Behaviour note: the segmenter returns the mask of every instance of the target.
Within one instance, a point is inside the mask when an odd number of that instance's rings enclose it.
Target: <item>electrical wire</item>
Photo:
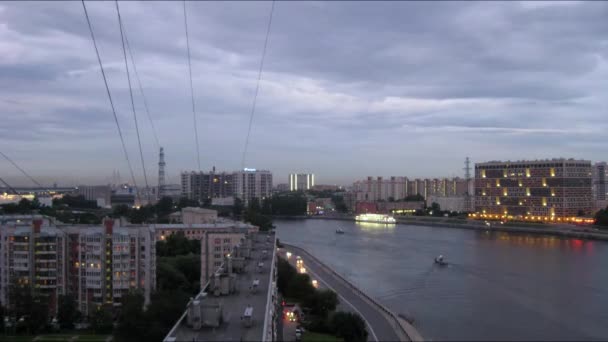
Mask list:
[[[189,40],[187,19],[186,2],[185,0],[183,2],[183,7],[184,21],[186,42],[187,48],[187,52],[189,72],[189,76],[191,95],[191,99],[193,116],[195,137],[195,141],[197,154],[197,158],[198,170],[201,171],[200,152],[197,122],[196,115],[194,94],[193,85],[192,75],[191,58]]]
[[[19,195],[19,193],[9,184],[3,179],[0,176],[0,182],[1,182],[11,191],[16,195]]]
[[[143,88],[136,66],[131,47],[129,42],[128,37],[125,26],[121,24],[123,29],[124,37],[126,45],[130,58],[133,69],[143,101],[144,107],[149,121],[152,128],[153,135],[155,142],[157,151],[160,149],[160,145],[159,141],[156,127],[154,123],[150,114],[148,103]]]
[[[117,116],[114,104],[112,99],[107,80],[97,45],[92,27],[92,26],[84,0],[81,0],[83,8],[92,40],[95,50],[97,58],[101,71],[113,115],[117,128],[118,133],[120,138],[123,150],[129,169],[134,186],[139,200],[140,198],[138,189],[133,170],[128,154],[126,146],[124,139]]]
[[[142,167],[146,188],[147,196],[150,201],[150,192],[144,160],[138,123],[134,102],[129,69],[128,64],[125,42],[123,30],[123,26],[118,3],[118,0],[115,1],[115,2],[121,36],[122,48],[126,70],[129,89],[129,92],[132,110],[136,131],[140,156]]]
[[[1,151],[0,154],[24,175],[35,184],[39,187],[48,191],[49,191],[49,189],[43,186],[30,175],[16,163],[10,158],[5,154]]]
[[[271,27],[274,9],[275,1],[273,0],[270,11],[266,34],[258,73],[257,82],[254,95],[250,116],[242,158],[241,169],[244,169],[246,157],[254,115],[257,103],[257,99],[259,91],[267,47],[270,34]]]

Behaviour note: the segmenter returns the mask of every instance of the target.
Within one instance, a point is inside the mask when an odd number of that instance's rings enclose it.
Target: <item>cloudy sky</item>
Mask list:
[[[315,172],[318,183],[347,184],[366,175],[383,176],[437,177],[461,175],[466,155],[474,161],[562,157],[606,160],[608,120],[608,2],[276,2],[246,166],[274,171],[275,183],[286,182],[289,171]],[[80,2],[0,2],[0,149],[43,183],[75,184],[107,182],[116,169],[126,181],[128,170]],[[236,170],[240,166],[271,2],[189,2],[187,6],[202,169]],[[166,152],[167,172],[174,182],[180,171],[197,168],[181,2],[121,2],[121,13],[159,140]],[[87,5],[134,170],[140,183],[143,178],[129,96],[116,11],[113,2],[91,2]],[[149,182],[156,183],[158,149],[138,89],[133,88]],[[0,175],[15,185],[31,185],[10,164],[0,159]]]

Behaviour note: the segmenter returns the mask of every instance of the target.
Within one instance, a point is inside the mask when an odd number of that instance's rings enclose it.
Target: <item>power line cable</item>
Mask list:
[[[193,85],[192,75],[191,58],[189,40],[187,19],[186,2],[187,1],[183,0],[183,5],[184,21],[186,41],[189,72],[189,76],[191,95],[191,99],[193,116],[195,137],[196,143],[195,141],[196,146],[197,156],[198,170],[201,170],[199,141],[196,115],[195,104]]]
[[[262,55],[258,72],[258,76],[251,110],[249,123],[242,158],[241,169],[245,168],[245,160],[247,152],[253,120],[257,103],[257,99],[259,91],[265,58],[271,27],[274,9],[275,1],[273,0],[272,3],[268,22],[267,27],[266,35],[263,48]]]
[[[138,189],[133,170],[128,154],[126,146],[124,139],[117,116],[114,104],[112,99],[107,80],[103,66],[98,48],[96,42],[94,34],[86,6],[84,0],[81,0],[83,7],[88,26],[94,46],[97,58],[101,71],[113,115],[121,142],[123,150],[129,169],[134,186],[139,200],[141,200],[140,198]]]
[[[123,26],[118,3],[118,0],[115,1],[121,36],[122,47],[128,82],[132,111],[135,124],[139,150],[142,167],[146,188],[147,195],[150,200],[150,194],[145,165],[139,130],[137,117],[135,108],[133,95],[129,70],[124,37],[123,30]]]
[[[131,47],[129,42],[128,37],[125,26],[122,25],[126,46],[129,53],[134,72],[143,101],[144,107],[149,121],[152,128],[153,135],[155,142],[157,150],[161,147],[159,141],[156,127],[154,123],[150,114],[149,108],[145,94],[143,88],[136,66]]]
[[[19,195],[19,193],[9,184],[3,179],[0,176],[0,182],[1,182],[11,191],[16,195]]]
[[[35,184],[39,187],[48,191],[48,189],[42,185],[37,181],[23,169],[16,163],[10,158],[5,154],[2,152],[0,152],[0,154],[24,175]]]

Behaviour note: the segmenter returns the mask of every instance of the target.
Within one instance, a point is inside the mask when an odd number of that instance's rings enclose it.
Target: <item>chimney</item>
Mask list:
[[[41,228],[43,221],[42,219],[35,219],[32,221],[33,227],[33,233],[40,233]]]
[[[109,234],[109,235],[113,234],[113,230],[114,220],[109,218],[105,218],[103,222],[105,227],[105,234]]]

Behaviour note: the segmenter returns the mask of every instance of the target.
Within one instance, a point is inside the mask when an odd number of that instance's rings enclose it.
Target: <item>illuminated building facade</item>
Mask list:
[[[155,240],[153,228],[148,226],[114,226],[114,221],[107,219],[103,226],[77,225],[48,225],[42,220],[33,220],[31,225],[20,223],[8,223],[0,226],[0,301],[5,305],[11,307],[9,292],[11,286],[29,286],[36,293],[46,297],[50,311],[56,313],[59,295],[70,293],[76,298],[78,310],[84,314],[92,313],[101,305],[119,306],[122,296],[135,289],[141,290],[147,304],[156,285],[156,261]]]
[[[569,159],[553,159],[551,160],[519,161],[511,162],[494,161],[475,164],[475,202],[477,214],[513,218],[549,221],[550,220],[559,221],[569,218],[575,217],[580,213],[589,214],[592,207],[592,198],[591,189],[592,173],[590,161]]]
[[[218,198],[231,198],[235,196],[235,188],[234,173],[218,172],[217,173],[214,167],[210,172],[196,172],[194,171],[181,173],[181,188],[182,196],[202,202],[209,199]]]
[[[289,191],[301,191],[310,190],[315,184],[315,179],[314,174],[289,174]]]

